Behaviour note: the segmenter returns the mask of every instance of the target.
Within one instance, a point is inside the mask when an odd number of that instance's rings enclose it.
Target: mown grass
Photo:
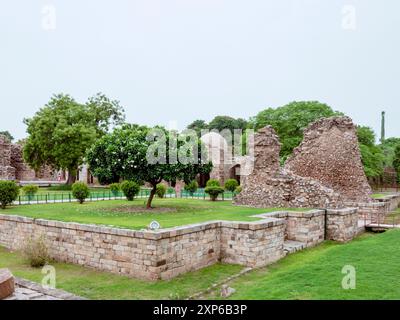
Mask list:
[[[154,204],[155,208],[166,208],[172,210],[171,212],[165,212],[149,211],[144,209],[146,199],[137,199],[132,202],[122,200],[114,200],[87,202],[81,205],[77,203],[68,203],[46,204],[40,205],[34,204],[9,207],[5,210],[0,210],[0,214],[20,215],[35,218],[93,224],[109,225],[132,229],[139,229],[146,228],[151,221],[155,220],[159,222],[162,228],[171,227],[203,222],[213,220],[248,221],[254,221],[258,219],[251,217],[251,215],[281,210],[276,208],[260,209],[234,206],[231,202],[225,201],[220,201],[214,202],[201,200],[181,199],[155,199]],[[117,208],[127,207],[144,208],[139,212],[129,213],[116,211]]]
[[[378,235],[366,234],[347,244],[340,244],[332,242],[327,242],[315,248],[306,250],[289,256],[270,266],[247,274],[232,282],[230,286],[236,289],[236,293],[231,296],[232,299],[354,299],[400,299],[400,230],[394,230]],[[345,265],[354,266],[356,271],[356,289],[346,290],[342,288],[342,280],[345,275],[341,271]],[[212,295],[207,298],[218,298],[218,295]]]
[[[148,281],[140,280],[98,271],[76,265],[61,263],[52,263],[56,270],[56,287],[86,298],[92,299],[109,300],[123,300],[127,299],[134,300],[165,299],[183,299],[193,294],[204,290],[214,283],[222,280],[231,275],[238,273],[243,268],[236,265],[218,264],[193,272],[188,273],[168,281]],[[9,268],[14,275],[23,278],[40,283],[44,275],[41,273],[41,269],[31,268],[27,262],[19,252],[12,252],[0,247],[0,268]]]

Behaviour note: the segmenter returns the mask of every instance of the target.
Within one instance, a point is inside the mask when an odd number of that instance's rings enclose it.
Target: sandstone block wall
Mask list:
[[[357,235],[358,231],[358,214],[356,208],[349,208],[345,209],[335,209],[327,210],[326,225],[327,239],[342,242],[346,242],[351,240]]]
[[[196,270],[220,261],[238,264],[251,267],[262,266],[277,260],[283,256],[283,247],[285,222],[274,219],[266,219],[254,222],[232,222],[218,221],[167,229],[158,232],[140,231],[44,220],[14,216],[0,215],[0,244],[12,249],[20,249],[28,238],[34,236],[45,235],[50,254],[55,260],[73,263],[102,270],[148,280],[169,279],[186,272]]]

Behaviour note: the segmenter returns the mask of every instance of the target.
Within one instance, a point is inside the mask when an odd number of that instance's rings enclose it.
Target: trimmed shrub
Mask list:
[[[223,193],[225,189],[219,186],[209,186],[205,188],[205,193],[209,194],[210,197],[212,201],[216,201],[219,195]]]
[[[190,193],[190,195],[192,195],[197,191],[199,186],[196,180],[194,180],[184,186],[184,190]]]
[[[164,198],[167,191],[167,187],[163,184],[161,183],[157,185],[156,189],[156,193],[159,198]]]
[[[31,238],[24,243],[23,249],[23,253],[25,257],[29,262],[30,266],[36,268],[42,267],[47,264],[51,260],[48,253],[48,249],[45,243],[44,235],[39,236],[41,237],[35,238],[37,239]]]
[[[235,179],[230,179],[226,181],[224,186],[226,190],[231,191],[229,192],[234,192],[239,185],[238,181]]]
[[[81,182],[77,182],[72,185],[72,195],[78,200],[80,204],[83,204],[86,198],[88,198],[90,194],[89,188],[85,183]]]
[[[133,201],[135,197],[136,196],[137,196],[140,190],[140,186],[136,183],[137,182],[125,180],[127,181],[123,181],[120,185],[120,188],[124,194],[128,201]]]
[[[235,189],[235,193],[238,194],[241,192],[242,192],[242,188],[243,187],[239,186]]]
[[[113,195],[116,196],[117,196],[121,189],[121,185],[118,183],[113,183],[109,185],[110,190]]]
[[[19,194],[19,186],[13,181],[0,181],[0,199],[1,209],[5,209],[7,205],[12,204],[12,202],[16,200]]]
[[[35,194],[39,191],[39,187],[36,185],[27,185],[23,187],[22,188],[23,193],[27,196],[29,200],[31,200],[33,199]]]
[[[215,179],[211,179],[207,181],[206,186],[207,187],[213,187],[211,186],[221,187],[219,180]]]

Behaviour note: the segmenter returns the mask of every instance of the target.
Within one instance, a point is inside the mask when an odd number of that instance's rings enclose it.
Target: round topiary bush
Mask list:
[[[0,199],[1,209],[5,209],[7,205],[12,204],[12,202],[16,200],[19,194],[19,186],[13,181],[0,181]]]
[[[23,193],[27,196],[29,200],[31,200],[33,199],[35,194],[39,191],[39,187],[36,185],[27,185],[22,188]]]
[[[235,189],[235,193],[238,194],[241,192],[242,192],[242,188],[243,187],[239,186]]]
[[[72,185],[72,195],[78,200],[80,204],[83,204],[86,198],[88,198],[90,194],[89,188],[85,183],[81,182],[77,182]]]
[[[205,188],[205,193],[209,194],[210,198],[212,201],[216,201],[219,195],[223,193],[224,193],[224,188],[223,188],[219,186],[209,186]]]
[[[199,186],[196,180],[194,180],[184,186],[184,190],[190,193],[190,195],[192,195],[197,191]]]
[[[120,185],[120,188],[124,194],[128,201],[133,201],[135,197],[139,192],[140,190],[140,186],[136,182],[125,180],[127,181],[123,181]]]
[[[238,181],[235,179],[230,179],[226,181],[224,186],[226,190],[231,191],[229,192],[234,192],[239,185]]]
[[[211,179],[207,181],[206,186],[207,187],[213,187],[211,186],[221,187],[219,180],[215,179]]]
[[[118,183],[113,183],[109,185],[110,190],[113,195],[116,196],[118,195],[121,189],[121,185]]]
[[[161,183],[157,185],[156,189],[156,193],[159,198],[164,198],[167,191],[167,187],[163,184]]]

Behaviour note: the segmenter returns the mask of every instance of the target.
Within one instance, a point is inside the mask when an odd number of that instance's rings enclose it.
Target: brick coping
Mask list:
[[[157,240],[217,228],[225,228],[247,230],[259,230],[276,226],[281,225],[286,223],[285,219],[289,217],[308,218],[324,215],[325,210],[313,209],[308,211],[280,211],[272,212],[250,216],[251,217],[262,219],[258,221],[238,221],[216,220],[162,229],[156,231],[148,230],[135,230],[123,228],[100,225],[88,224],[84,224],[73,222],[66,222],[33,218],[15,215],[8,215],[0,214],[0,220],[20,222],[21,223],[33,224],[50,227],[69,229],[81,231],[123,236],[153,240]],[[355,208],[348,208],[344,209],[330,209],[326,210],[328,215],[346,215],[355,213],[358,210]]]

